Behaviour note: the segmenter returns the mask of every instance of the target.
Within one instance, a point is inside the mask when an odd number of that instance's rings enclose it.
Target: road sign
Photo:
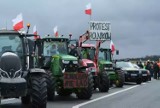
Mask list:
[[[90,25],[89,30],[90,34],[89,38],[90,36],[90,40],[111,40],[111,24],[109,22],[103,21],[90,21]]]

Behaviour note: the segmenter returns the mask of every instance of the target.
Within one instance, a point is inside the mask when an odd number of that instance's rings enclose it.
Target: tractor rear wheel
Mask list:
[[[99,74],[99,79],[100,77],[99,81],[100,79],[99,84],[99,91],[102,92],[108,92],[110,85],[109,77],[108,76],[106,72],[103,72]]]
[[[94,89],[93,86],[94,85],[93,81],[93,77],[91,73],[89,71],[88,78],[88,87],[86,88],[81,89],[80,91],[76,93],[77,97],[80,99],[90,99],[92,97],[93,89]]]

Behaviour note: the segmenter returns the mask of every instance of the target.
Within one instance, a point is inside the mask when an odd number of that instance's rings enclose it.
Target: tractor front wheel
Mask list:
[[[44,75],[40,74],[36,75],[38,74],[32,74],[30,78],[31,90],[31,95],[30,93],[31,99],[31,103],[33,108],[46,108],[47,100],[47,88],[46,77],[45,79]]]
[[[49,101],[50,101],[54,100],[55,94],[55,80],[51,72],[52,71],[46,71],[46,75],[45,75],[47,86],[47,97]]]

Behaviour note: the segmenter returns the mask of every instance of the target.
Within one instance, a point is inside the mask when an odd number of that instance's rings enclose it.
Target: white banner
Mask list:
[[[90,34],[89,38],[90,36],[90,40],[111,40],[111,26],[110,22],[102,21],[90,21],[90,25],[89,30]]]

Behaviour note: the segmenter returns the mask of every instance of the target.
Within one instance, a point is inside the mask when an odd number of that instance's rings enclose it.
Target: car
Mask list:
[[[131,62],[129,61],[116,61],[116,67],[120,68],[124,71],[125,75],[125,82],[136,82],[137,84],[141,84],[142,82],[142,73],[139,69],[135,68]]]
[[[142,80],[143,82],[150,81],[151,81],[151,75],[149,70],[142,68],[141,68],[136,64],[133,63],[133,66],[138,69],[142,72]]]

